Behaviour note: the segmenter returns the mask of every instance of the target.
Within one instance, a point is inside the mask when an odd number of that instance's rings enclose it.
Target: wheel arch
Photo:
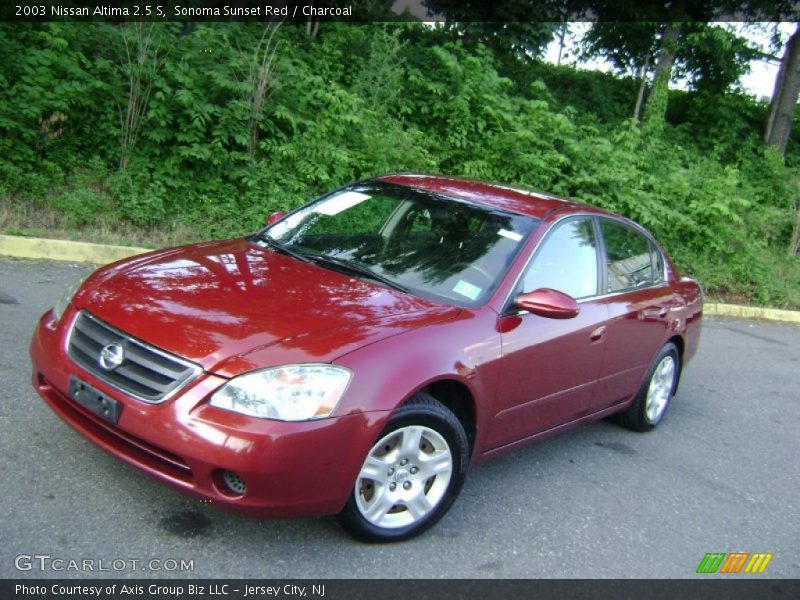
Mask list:
[[[674,335],[668,339],[666,343],[673,343],[676,347],[678,351],[678,366],[677,364],[678,371],[677,378],[673,392],[673,396],[677,394],[678,388],[680,384],[684,361],[685,341],[681,335]]]
[[[428,394],[437,400],[455,415],[465,429],[470,447],[470,455],[474,450],[477,431],[477,407],[473,393],[465,383],[453,378],[444,377],[428,383],[416,390],[405,399],[399,406],[405,405],[416,393],[423,392]]]

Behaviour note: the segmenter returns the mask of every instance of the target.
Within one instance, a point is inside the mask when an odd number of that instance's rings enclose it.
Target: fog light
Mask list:
[[[247,490],[247,485],[241,477],[230,471],[225,470],[222,474],[223,482],[230,492],[237,495],[244,495]]]

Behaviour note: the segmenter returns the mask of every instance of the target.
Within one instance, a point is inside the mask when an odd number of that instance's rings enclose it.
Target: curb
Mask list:
[[[706,303],[703,307],[703,311],[705,315],[714,316],[719,316],[748,319],[761,319],[773,321],[779,321],[796,323],[800,324],[800,311],[796,311],[768,308],[764,308],[751,306],[715,303]]]
[[[128,247],[62,240],[11,236],[0,234],[0,255],[18,258],[43,259],[100,264],[105,264],[150,251],[150,249],[138,247]],[[800,324],[800,311],[796,311],[719,303],[705,303],[703,309],[705,315],[750,319],[760,319],[796,323]]]
[[[37,259],[43,259],[101,264],[113,262],[135,255],[151,251],[145,248],[116,246],[83,242],[11,236],[0,234],[0,255],[18,258]]]

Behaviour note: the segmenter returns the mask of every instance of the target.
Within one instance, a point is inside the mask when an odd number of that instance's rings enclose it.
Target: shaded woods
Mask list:
[[[355,25],[324,23],[309,36],[306,26],[286,23],[277,28],[251,23],[81,24],[0,24],[0,227],[10,234],[117,231],[122,239],[154,240],[171,231],[170,241],[241,235],[260,226],[270,211],[292,208],[340,184],[381,173],[412,170],[499,181],[572,197],[629,216],[653,230],[685,272],[699,277],[712,296],[800,309],[798,250],[798,145],[787,135],[785,156],[763,143],[770,107],[730,88],[696,85],[688,92],[669,90],[669,97],[643,96],[643,80],[553,66],[494,45],[414,23]],[[658,101],[658,128],[630,117]],[[644,57],[638,71],[658,62]],[[711,75],[699,74],[697,82],[711,81]]]

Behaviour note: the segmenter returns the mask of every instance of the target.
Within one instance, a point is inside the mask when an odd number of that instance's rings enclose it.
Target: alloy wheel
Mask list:
[[[398,429],[381,438],[371,449],[362,467],[356,482],[355,497],[357,507],[362,516],[373,525],[384,528],[398,528],[407,526],[423,519],[436,508],[446,493],[453,471],[453,457],[449,446],[443,436],[433,429],[418,424]]]
[[[666,355],[662,359],[654,371],[648,389],[645,405],[645,413],[649,422],[654,423],[658,422],[662,416],[672,394],[675,380],[675,369],[676,363],[672,355]]]

